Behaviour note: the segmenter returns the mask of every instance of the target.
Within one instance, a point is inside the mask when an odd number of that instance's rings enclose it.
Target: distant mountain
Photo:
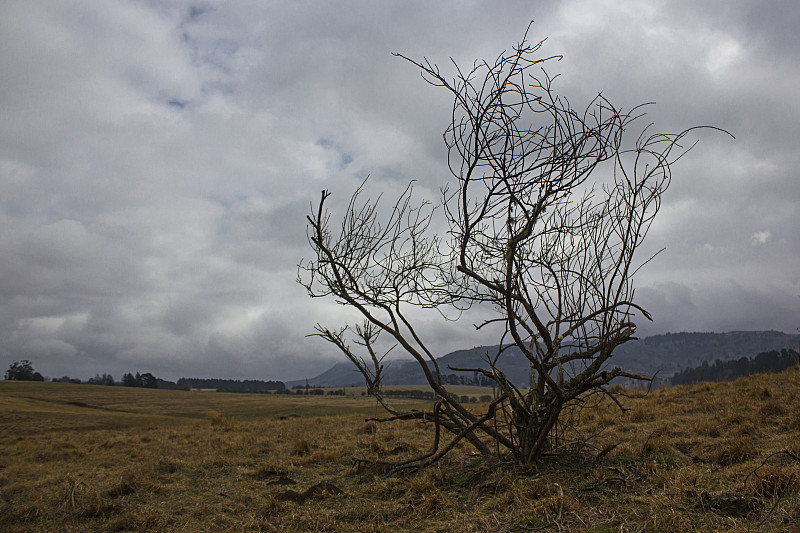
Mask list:
[[[480,346],[469,349],[455,351],[436,359],[442,374],[453,374],[474,380],[477,376],[473,372],[452,370],[451,368],[488,368],[487,355],[496,356],[498,346]],[[514,384],[525,385],[529,382],[529,364],[518,348],[509,346],[497,360],[497,366]],[[387,385],[420,384],[426,383],[423,373],[418,365],[412,361],[387,371],[383,383]]]
[[[800,335],[792,335],[776,331],[735,331],[726,333],[671,333],[649,337],[636,341],[631,341],[619,347],[609,362],[610,366],[618,366],[628,371],[651,375],[658,372],[660,383],[668,383],[673,374],[685,368],[697,366],[718,359],[722,361],[754,356],[761,352],[799,347]],[[436,359],[443,374],[455,374],[469,380],[474,378],[473,373],[452,371],[449,367],[465,368],[486,367],[485,359],[486,353],[496,353],[497,347],[482,346],[469,349],[455,351]],[[326,372],[308,380],[309,385],[325,387],[364,386],[364,380],[351,362],[337,363]],[[383,385],[412,385],[425,384],[423,373],[414,361],[396,360],[385,365]],[[527,361],[516,347],[507,350],[499,359],[498,366],[511,381],[520,386],[526,385],[529,379],[529,369]],[[286,382],[287,387],[305,383],[305,379]]]
[[[711,362],[717,359],[724,361],[745,356],[750,357],[762,352],[797,347],[800,342],[800,335],[793,335],[777,331],[735,331],[726,333],[672,333],[648,337],[638,341],[632,341],[618,348],[612,360],[612,364],[629,370],[648,373],[659,371],[669,376],[687,367],[698,366],[704,361]]]
[[[355,365],[348,361],[346,362],[337,363],[332,367],[318,376],[307,380],[309,384],[322,387],[335,387],[364,386],[365,382]],[[304,378],[300,380],[292,380],[284,382],[287,388],[292,388],[298,385],[305,385],[306,381]]]

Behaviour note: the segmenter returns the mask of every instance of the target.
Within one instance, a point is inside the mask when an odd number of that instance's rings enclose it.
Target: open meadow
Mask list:
[[[486,532],[529,531],[656,532],[675,531],[800,532],[800,370],[793,368],[781,374],[752,376],[729,383],[702,384],[655,390],[645,397],[624,399],[627,413],[606,401],[582,413],[581,429],[595,434],[596,454],[560,455],[534,469],[523,470],[497,459],[489,461],[476,457],[469,446],[461,446],[435,466],[419,473],[386,477],[374,468],[355,468],[354,458],[393,460],[428,450],[431,425],[418,422],[383,424],[367,423],[364,418],[381,414],[373,400],[353,390],[348,396],[310,396],[172,391],[53,383],[0,382],[0,530],[5,532],[150,531],[433,531]],[[430,407],[430,403],[396,399],[405,406]]]

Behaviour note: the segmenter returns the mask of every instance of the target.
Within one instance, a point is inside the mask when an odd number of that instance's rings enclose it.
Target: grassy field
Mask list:
[[[793,368],[783,374],[657,390],[645,398],[624,401],[631,410],[621,415],[611,403],[602,403],[583,416],[583,430],[597,433],[598,449],[622,442],[602,458],[565,456],[534,469],[519,469],[500,460],[489,462],[476,458],[468,446],[461,447],[434,468],[407,476],[386,477],[353,468],[353,458],[402,458],[428,449],[430,426],[417,422],[378,426],[363,419],[377,414],[374,401],[354,390],[347,396],[254,395],[151,390],[52,383],[0,382],[0,531],[382,531],[582,531],[607,532],[720,531],[800,532],[800,370]]]
[[[448,385],[447,388],[453,394],[479,397],[487,394],[491,395],[491,388],[468,385]],[[387,390],[411,390],[426,391],[430,390],[427,385],[385,385],[383,388]],[[347,394],[358,395],[362,392],[366,391],[366,387],[346,387]]]

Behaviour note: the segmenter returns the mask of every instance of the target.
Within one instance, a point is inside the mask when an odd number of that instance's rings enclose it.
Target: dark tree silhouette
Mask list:
[[[115,385],[116,383],[112,375],[103,373],[105,374],[101,375],[97,374],[93,378],[89,378],[87,381],[88,384],[111,386]]]
[[[138,371],[135,376],[131,373],[124,373],[121,383],[124,386],[133,387],[154,388],[158,388],[158,379],[150,373],[146,373],[140,374]]]
[[[9,367],[5,374],[5,380],[31,381],[44,381],[44,377],[40,373],[35,371],[32,364],[29,360],[22,360],[20,361],[14,361]]]

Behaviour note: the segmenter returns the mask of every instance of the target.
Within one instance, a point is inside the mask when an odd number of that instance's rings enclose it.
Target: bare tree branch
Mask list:
[[[317,335],[337,346],[363,375],[369,391],[391,415],[387,420],[433,418],[436,430],[434,451],[394,467],[422,467],[436,461],[464,438],[482,453],[488,453],[487,439],[522,463],[537,462],[561,439],[588,397],[594,393],[615,396],[607,386],[616,378],[650,379],[607,365],[616,348],[634,338],[637,319],[651,317],[634,299],[634,274],[653,257],[635,257],[661,205],[661,198],[672,180],[672,165],[696,143],[687,138],[697,127],[676,134],[654,133],[648,123],[630,138],[645,115],[643,105],[625,112],[600,93],[583,108],[576,108],[553,88],[557,77],[546,70],[561,56],[538,56],[545,42],[529,43],[526,33],[521,42],[492,61],[475,62],[468,71],[452,62],[456,75],[449,77],[434,63],[395,54],[419,69],[424,81],[449,93],[453,99],[451,122],[443,134],[453,185],[442,190],[441,209],[450,227],[445,238],[431,231],[435,209],[429,202],[412,202],[412,183],[388,210],[379,207],[382,198],[361,200],[366,181],[352,194],[338,233],[334,234],[325,190],[308,219],[308,239],[315,256],[299,265],[298,280],[313,297],[330,297],[362,314],[364,324],[332,331],[317,325]],[[479,415],[448,392],[435,357],[414,325],[412,309],[434,309],[446,317],[474,306],[492,309],[495,314],[476,326],[503,325],[497,354],[486,357],[486,366],[453,370],[479,373],[501,392]],[[433,413],[397,410],[381,395],[382,359],[374,349],[381,331],[417,362],[437,400]],[[511,348],[520,351],[530,364],[529,388],[519,388],[498,369],[498,361]],[[441,428],[453,437],[442,449],[438,448]],[[366,354],[355,354],[347,337]]]

